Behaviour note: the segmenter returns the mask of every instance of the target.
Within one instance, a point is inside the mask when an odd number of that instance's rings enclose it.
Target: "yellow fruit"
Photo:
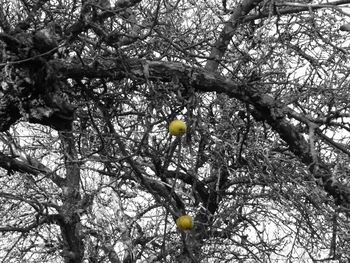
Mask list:
[[[174,120],[170,123],[169,127],[169,131],[172,136],[181,136],[186,133],[187,129],[187,126],[185,122],[181,120]]]
[[[184,215],[177,218],[176,223],[177,227],[181,230],[185,231],[187,230],[191,230],[193,227],[194,226],[192,217],[188,215]]]

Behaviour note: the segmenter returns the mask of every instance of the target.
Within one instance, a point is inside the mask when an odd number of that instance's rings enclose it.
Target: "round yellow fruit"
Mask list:
[[[174,120],[170,123],[169,128],[169,133],[173,136],[181,136],[186,133],[187,129],[187,126],[185,122],[181,120]]]
[[[176,223],[177,227],[181,230],[185,231],[187,230],[191,230],[193,227],[194,226],[192,217],[188,215],[184,215],[177,218]]]

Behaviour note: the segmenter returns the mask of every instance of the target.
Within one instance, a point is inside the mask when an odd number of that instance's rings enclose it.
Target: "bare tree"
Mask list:
[[[0,259],[5,262],[276,262],[280,260],[298,262],[337,260],[345,262],[350,259],[349,226],[350,190],[349,185],[349,87],[347,14],[346,9],[350,1],[292,1],[264,0],[218,1],[132,0],[102,1],[52,1],[4,0],[0,6],[1,83],[0,96],[0,144],[1,190]],[[167,131],[169,123],[175,118],[183,119],[189,128],[183,137],[171,137]],[[186,233],[175,227],[176,218],[189,213],[194,219],[194,228]]]

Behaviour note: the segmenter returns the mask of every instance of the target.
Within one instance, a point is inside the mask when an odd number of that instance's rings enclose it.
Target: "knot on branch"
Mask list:
[[[6,49],[9,53],[9,60],[13,61],[17,64],[24,64],[24,65],[37,63],[37,61],[43,59],[47,60],[52,57],[54,53],[58,50],[58,42],[61,37],[62,33],[60,26],[55,23],[49,23],[46,28],[40,30],[35,32],[30,32],[26,31],[21,27],[16,27],[16,29],[11,32],[7,33],[0,33],[0,40],[6,45]]]
[[[35,48],[38,52],[43,53],[49,52],[49,51],[53,50],[58,47],[58,38],[56,32],[61,32],[61,30],[59,26],[54,24],[49,27],[36,32],[33,36],[33,48]]]
[[[2,72],[6,75],[2,86],[5,87],[0,89],[3,95],[0,99],[0,105],[3,106],[1,111],[2,115],[7,116],[5,121],[0,127],[1,130],[6,130],[16,121],[20,118],[23,117],[30,122],[51,126],[57,130],[70,130],[73,121],[75,108],[71,103],[67,95],[64,91],[67,84],[58,78],[54,64],[43,60],[41,63],[23,65],[13,65]]]

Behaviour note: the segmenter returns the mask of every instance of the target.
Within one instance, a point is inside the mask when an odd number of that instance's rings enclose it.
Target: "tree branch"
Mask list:
[[[330,2],[323,4],[303,4],[293,3],[293,5],[291,5],[287,3],[276,3],[277,11],[278,15],[283,15],[294,14],[302,12],[309,12],[311,7],[311,10],[315,10],[327,8],[334,8],[341,5],[349,4],[350,2],[349,0],[342,0],[338,1]],[[255,15],[250,15],[246,16],[243,20],[243,22],[247,22],[252,21],[258,19],[269,17],[271,13],[267,11],[264,11],[260,13]],[[282,7],[284,6],[289,6],[289,8],[282,9],[277,7]]]
[[[142,79],[146,81],[146,77],[144,74],[144,68],[147,64],[148,72],[147,81],[155,81],[170,82],[175,79],[181,83],[186,88],[192,87],[199,92],[211,92],[224,93],[231,97],[254,106],[254,117],[258,120],[266,121],[272,128],[289,145],[289,149],[305,164],[318,180],[319,184],[331,195],[334,197],[337,202],[349,207],[350,205],[350,193],[346,187],[334,181],[330,170],[319,159],[319,164],[314,163],[308,142],[304,138],[302,134],[287,119],[287,114],[294,111],[283,105],[283,103],[266,94],[261,94],[254,89],[254,86],[248,83],[236,83],[217,74],[198,68],[194,68],[180,63],[157,61],[150,61],[135,59],[114,59],[109,61],[105,59],[103,66],[92,67],[73,64],[67,64],[61,61],[52,61],[55,65],[57,71],[67,78],[80,78],[87,77],[91,78],[106,77],[110,79],[119,80],[129,77],[134,78],[138,80]],[[0,116],[4,120],[7,116]]]
[[[14,172],[28,173],[32,175],[37,176],[40,174],[44,174],[45,175],[53,181],[56,185],[61,186],[63,185],[64,181],[64,179],[53,172],[50,171],[50,173],[47,169],[43,169],[36,167],[35,167],[26,162],[22,161],[10,156],[0,153],[0,167],[7,170],[10,173],[16,171]]]
[[[318,182],[329,194],[335,198],[336,202],[340,203],[345,206],[350,207],[350,193],[348,188],[333,180],[331,172],[320,159],[317,165],[313,159],[309,144],[295,126],[288,122],[287,117],[293,110],[283,105],[283,103],[266,94],[261,94],[255,90],[254,86],[248,83],[236,83],[219,75],[202,69],[190,67],[180,63],[174,63],[158,61],[144,61],[132,59],[127,61],[119,62],[119,66],[116,61],[111,69],[106,69],[99,72],[99,69],[95,71],[95,78],[99,73],[103,75],[108,74],[116,79],[122,79],[126,74],[122,65],[128,64],[128,73],[138,79],[145,79],[143,72],[143,66],[147,63],[149,72],[148,80],[170,82],[175,78],[182,83],[184,87],[192,87],[199,92],[211,92],[224,93],[231,97],[254,106],[254,116],[257,120],[267,122],[271,127],[289,146],[290,151],[294,153],[309,169],[314,175]],[[84,77],[84,69],[79,70],[75,67],[75,76]],[[67,66],[64,70],[68,78],[72,74]],[[116,73],[113,77],[114,70]]]
[[[219,65],[219,61],[221,61],[223,56],[227,49],[228,45],[234,34],[237,28],[241,23],[245,16],[263,0],[245,0],[240,4],[238,5],[230,18],[226,23],[212,49],[209,58],[205,67],[209,71],[216,71]]]

